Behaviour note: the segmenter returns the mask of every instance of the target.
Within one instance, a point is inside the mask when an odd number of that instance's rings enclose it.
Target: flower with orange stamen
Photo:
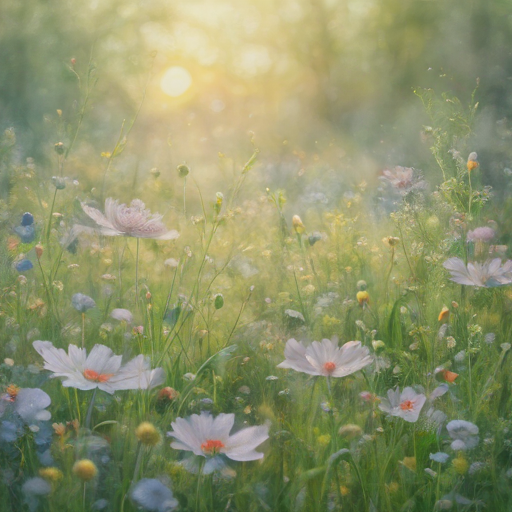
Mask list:
[[[380,397],[381,402],[378,407],[381,410],[392,416],[396,416],[400,417],[406,421],[413,423],[417,421],[422,408],[426,400],[426,395],[416,393],[412,387],[406,387],[401,393],[399,387],[394,390],[392,389],[387,392],[387,397]]]
[[[208,413],[204,412],[199,415],[193,413],[188,419],[178,418],[171,424],[173,429],[168,435],[176,439],[170,445],[174,449],[192,452],[197,458],[188,461],[196,464],[202,457],[207,458],[202,469],[203,474],[208,474],[224,466],[223,457],[236,461],[250,461],[263,458],[263,453],[254,450],[268,438],[269,425],[253,426],[239,430],[234,435],[230,435],[235,419],[235,414],[220,414],[215,418]],[[186,464],[192,470],[197,469],[192,465]]]
[[[343,377],[349,375],[358,371],[370,364],[373,360],[367,347],[362,346],[360,341],[350,341],[339,347],[336,340],[323,339],[321,342],[315,341],[307,347],[293,339],[289,339],[286,344],[285,351],[285,361],[279,364],[277,368],[289,368],[312,375],[320,375],[328,377]]]
[[[88,355],[86,349],[81,349],[74,345],[69,345],[67,354],[63,349],[56,349],[51,342],[43,341],[34,341],[33,346],[45,361],[44,368],[53,372],[53,377],[64,377],[63,383],[64,387],[73,387],[83,390],[91,390],[97,388],[112,394],[117,390],[140,389],[150,389],[163,383],[165,375],[161,368],[151,370],[148,360],[141,354],[122,366],[122,356],[114,355],[111,349],[103,345],[96,344]]]

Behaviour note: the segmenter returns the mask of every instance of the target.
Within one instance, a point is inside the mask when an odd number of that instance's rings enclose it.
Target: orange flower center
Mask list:
[[[412,401],[408,400],[406,400],[400,404],[400,408],[405,411],[412,410],[414,405]]]
[[[212,440],[208,439],[206,442],[201,444],[201,450],[205,453],[210,455],[214,455],[220,452],[221,449],[225,447],[225,445],[219,440]]]
[[[328,373],[332,373],[336,368],[336,367],[335,363],[331,362],[327,362],[324,364],[324,368]]]
[[[99,373],[95,371],[90,369],[86,369],[83,374],[86,379],[91,381],[103,383],[103,382],[107,382],[114,374],[99,374]]]

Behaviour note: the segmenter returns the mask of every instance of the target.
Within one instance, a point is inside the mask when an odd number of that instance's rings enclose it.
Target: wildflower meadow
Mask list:
[[[512,511],[512,170],[508,65],[499,58],[511,29],[501,24],[504,6],[475,1],[473,11],[423,2],[290,2],[178,1],[176,6],[119,1],[86,4],[5,1],[0,7],[1,45],[14,53],[0,56],[0,128],[0,511],[4,512],[180,512],[359,512]],[[502,37],[478,38],[473,20],[486,19]],[[452,40],[452,30],[462,36],[469,25],[468,46],[461,50]],[[473,59],[466,69],[460,55]]]

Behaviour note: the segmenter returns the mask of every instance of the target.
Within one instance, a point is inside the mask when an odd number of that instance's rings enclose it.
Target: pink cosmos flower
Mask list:
[[[422,180],[420,180],[415,176],[413,168],[409,168],[397,166],[392,170],[383,170],[382,173],[381,180],[386,182],[398,192],[402,195],[405,195],[409,192],[415,189],[422,189],[426,187],[426,183]]]
[[[417,421],[422,408],[426,400],[426,395],[416,393],[412,387],[406,387],[401,393],[399,387],[394,390],[388,390],[387,397],[381,397],[380,400],[379,409],[392,416],[396,416],[400,417],[406,421],[413,423]]]
[[[206,461],[203,467],[203,473],[207,474],[223,467],[222,455],[234,461],[250,461],[263,458],[263,453],[258,452],[254,449],[268,439],[268,425],[254,426],[240,430],[231,436],[230,432],[234,426],[235,414],[220,414],[215,418],[204,412],[200,415],[194,414],[187,419],[177,418],[171,425],[173,429],[168,435],[177,439],[171,443],[171,447],[178,450],[191,451],[196,457],[204,457]]]
[[[504,264],[498,257],[492,260],[488,260],[482,264],[476,262],[465,264],[463,260],[457,257],[453,257],[444,262],[443,266],[451,273],[451,280],[462,285],[469,285],[488,288],[512,284],[512,260],[507,260]]]
[[[149,364],[141,354],[122,367],[122,356],[114,355],[111,349],[103,345],[96,344],[88,356],[86,349],[81,349],[71,343],[68,348],[68,354],[62,349],[55,348],[50,341],[33,341],[33,346],[45,361],[44,368],[53,372],[52,377],[64,377],[63,383],[64,387],[73,387],[83,390],[91,390],[97,388],[111,394],[117,390],[138,389],[150,389],[165,382],[165,375],[163,369],[159,368],[151,370]]]
[[[490,242],[494,238],[496,234],[495,230],[487,226],[478,227],[471,231],[468,231],[467,236],[467,240],[473,242]]]
[[[370,364],[373,360],[367,347],[363,347],[359,341],[350,341],[346,343],[340,348],[336,341],[332,341],[328,339],[323,339],[322,342],[315,341],[306,348],[303,344],[298,342],[292,338],[287,341],[284,352],[285,356],[285,361],[276,366],[279,368],[290,368],[294,370],[312,375],[319,375],[329,377],[343,377],[354,373]]]
[[[100,233],[109,236],[115,236],[119,235],[128,236],[139,238],[149,238],[159,240],[169,240],[176,239],[180,234],[175,230],[168,230],[161,220],[163,215],[153,214],[145,208],[145,204],[141,200],[137,199],[133,200],[129,206],[125,204],[119,204],[118,201],[108,197],[105,202],[105,215],[98,210],[83,203],[81,204],[82,208],[87,215],[97,223]],[[83,226],[76,226],[76,231],[88,231],[89,229]]]

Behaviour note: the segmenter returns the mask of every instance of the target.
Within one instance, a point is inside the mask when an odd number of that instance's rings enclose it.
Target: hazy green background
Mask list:
[[[14,127],[21,145],[19,159],[29,156],[48,165],[54,142],[69,144],[84,96],[84,84],[92,53],[93,77],[98,82],[92,92],[68,172],[94,180],[104,166],[100,152],[112,150],[124,118],[129,125],[141,101],[147,80],[150,76],[145,102],[117,168],[142,180],[155,166],[165,175],[184,160],[205,177],[216,175],[220,151],[235,167],[251,154],[250,131],[261,152],[260,174],[278,187],[292,177],[317,169],[368,177],[376,176],[386,166],[403,165],[427,170],[432,160],[420,130],[429,120],[413,90],[419,86],[453,93],[467,104],[478,77],[481,84],[476,98],[481,104],[474,149],[480,153],[484,173],[495,167],[497,174],[508,165],[510,136],[506,120],[512,110],[512,8],[508,0],[449,0],[431,1],[409,0],[207,0],[149,1],[3,0],[0,4],[0,129]],[[159,84],[164,70],[176,65],[186,68],[193,78],[191,89],[176,99],[163,94]],[[82,77],[82,94],[71,68],[71,58],[76,58],[75,70]]]

